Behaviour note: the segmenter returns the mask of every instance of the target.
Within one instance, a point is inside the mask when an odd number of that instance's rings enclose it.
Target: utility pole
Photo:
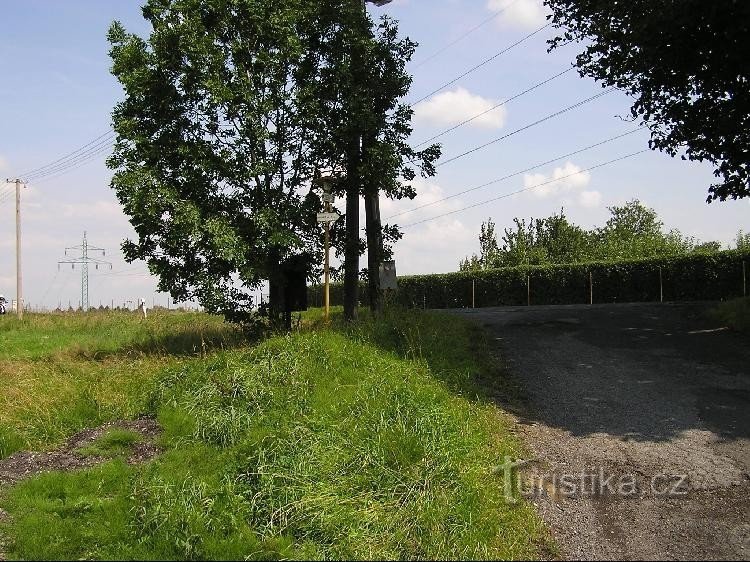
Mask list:
[[[110,262],[93,258],[89,256],[89,251],[102,252],[102,256],[106,256],[106,249],[89,246],[86,232],[84,232],[81,246],[65,247],[65,255],[67,256],[69,250],[74,251],[79,251],[79,255],[70,260],[66,260],[58,261],[58,271],[61,264],[71,264],[73,270],[76,264],[81,265],[81,307],[84,312],[89,311],[89,264],[94,264],[97,270],[100,265],[108,265],[111,270],[113,265]]]
[[[17,283],[16,294],[16,311],[19,319],[23,319],[23,302],[22,279],[21,256],[21,225],[20,202],[21,185],[25,186],[25,182],[17,178],[14,180],[6,179],[6,183],[15,183],[15,202],[16,210],[15,214],[16,226],[16,279]]]

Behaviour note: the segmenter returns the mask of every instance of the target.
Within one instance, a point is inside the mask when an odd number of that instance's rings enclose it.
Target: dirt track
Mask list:
[[[750,559],[750,338],[729,331],[707,318],[708,304],[638,304],[485,309],[456,311],[482,323],[497,341],[499,353],[526,393],[517,428],[537,457],[524,471],[524,485],[555,534],[564,557],[590,559]]]

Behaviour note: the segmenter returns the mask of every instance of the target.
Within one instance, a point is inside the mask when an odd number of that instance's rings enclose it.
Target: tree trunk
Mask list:
[[[346,232],[344,266],[344,316],[346,321],[355,321],[357,317],[357,310],[359,298],[359,282],[360,230],[359,209],[360,185],[359,176],[360,156],[359,137],[352,142],[347,160],[346,215]]]
[[[368,296],[370,308],[373,313],[378,313],[382,311],[382,296],[380,285],[379,269],[382,261],[383,252],[382,229],[379,202],[379,193],[377,188],[368,190],[371,192],[365,194],[365,203],[366,225],[368,257]]]
[[[286,278],[280,266],[278,270],[274,272],[269,280],[269,313],[272,326],[275,329],[291,330],[291,315],[287,313],[287,305],[285,296],[286,282]]]

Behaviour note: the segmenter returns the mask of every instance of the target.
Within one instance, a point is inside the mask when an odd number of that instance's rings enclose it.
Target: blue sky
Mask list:
[[[738,229],[750,230],[750,201],[705,204],[708,185],[713,181],[710,167],[651,152],[585,174],[576,172],[647,147],[647,132],[641,131],[620,140],[505,181],[399,217],[400,224],[410,224],[525,188],[546,184],[523,193],[405,229],[406,235],[395,251],[399,274],[455,271],[460,259],[476,250],[480,223],[491,216],[499,226],[511,224],[513,217],[546,217],[563,207],[573,221],[587,227],[604,224],[608,206],[637,197],[657,210],[667,226],[704,240],[732,241]],[[118,84],[110,74],[105,34],[112,20],[121,20],[128,30],[145,35],[149,31],[140,14],[140,2],[121,0],[4,0],[0,8],[4,31],[0,45],[0,171],[3,179],[49,163],[108,131],[111,108],[122,95]],[[108,186],[110,177],[101,157],[62,176],[30,184],[23,194],[23,252],[26,301],[34,305],[55,306],[80,301],[80,271],[56,267],[65,246],[78,245],[85,229],[92,244],[108,248],[113,271],[91,270],[91,303],[145,299],[166,304],[143,264],[125,264],[118,249],[121,241],[133,232]],[[374,16],[385,12],[400,20],[402,33],[421,43],[412,63],[415,80],[408,101],[415,101],[543,25],[544,12],[538,0],[396,0],[385,8],[369,7]],[[445,197],[635,128],[625,120],[630,103],[625,94],[615,92],[440,168],[438,177],[417,183],[419,198],[413,202],[382,202],[384,217]],[[547,29],[416,107],[414,142],[419,142],[567,68],[576,53],[575,44],[548,55],[545,42],[552,32]],[[447,159],[602,91],[600,86],[571,72],[440,139]],[[8,188],[3,186],[0,198],[0,294],[15,295],[14,219],[12,201],[2,199]],[[420,65],[428,57],[507,5],[500,15],[440,55]]]

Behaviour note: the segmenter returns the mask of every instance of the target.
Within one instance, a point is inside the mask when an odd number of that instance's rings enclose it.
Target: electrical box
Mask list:
[[[380,264],[379,268],[380,286],[381,290],[385,291],[388,290],[397,290],[397,281],[395,261],[387,261]]]
[[[270,282],[270,297],[278,302],[282,300],[279,291],[283,289],[283,294],[284,312],[289,312],[304,311],[308,309],[307,290],[307,279],[310,266],[310,258],[306,255],[298,255],[290,258],[281,264],[281,275],[284,281],[278,283]]]

